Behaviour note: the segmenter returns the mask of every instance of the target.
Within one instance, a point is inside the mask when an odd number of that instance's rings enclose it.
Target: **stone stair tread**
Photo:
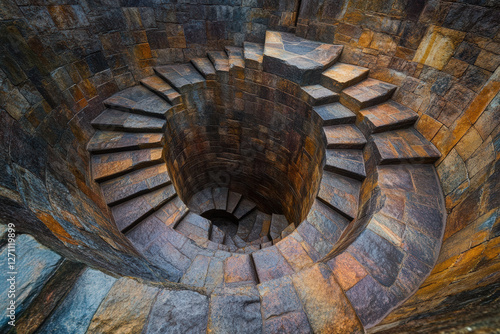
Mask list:
[[[272,214],[271,222],[270,227],[270,233],[269,231],[270,236],[273,240],[280,237],[281,236],[281,232],[289,225],[288,221],[284,215]]]
[[[182,93],[188,90],[201,88],[204,84],[205,80],[201,74],[190,64],[184,64],[166,65],[155,67],[154,70],[158,75],[166,81],[173,87]]]
[[[274,74],[281,76],[300,85],[310,85],[319,83],[321,73],[328,67],[332,65],[340,56],[343,46],[327,44],[303,39],[292,34],[274,31],[266,31],[266,35],[264,48],[263,67],[265,71]]]
[[[340,101],[352,110],[357,111],[384,102],[389,99],[397,88],[395,85],[385,82],[370,78],[368,78],[363,81],[355,85],[342,90]]]
[[[333,209],[328,205],[319,200],[315,200],[307,217],[307,221],[319,231],[324,238],[326,240],[332,244],[335,244],[340,238],[340,237],[351,221]]]
[[[215,80],[216,78],[216,71],[213,65],[209,59],[205,57],[199,57],[201,58],[197,58],[191,59],[191,62],[196,69],[203,75],[206,80]]]
[[[256,204],[252,201],[245,198],[243,198],[239,203],[237,207],[234,211],[233,214],[236,218],[241,219],[246,215],[252,211],[256,206]]]
[[[418,114],[411,109],[393,100],[388,100],[388,101],[359,111],[358,118],[359,127],[363,130],[367,129],[365,133],[375,133],[407,127],[408,127],[414,124],[418,118]]]
[[[336,93],[328,89],[321,85],[317,84],[316,85],[302,86],[301,89],[301,96],[302,100],[311,105],[316,106],[335,102],[339,101],[339,95]]]
[[[242,196],[241,194],[231,191],[229,191],[227,202],[227,209],[226,211],[232,214],[238,204]]]
[[[135,86],[124,90],[110,97],[102,103],[109,108],[156,117],[163,118],[166,112],[171,108],[170,104],[155,94],[145,87],[141,86]]]
[[[94,119],[91,123],[93,127],[100,130],[117,131],[142,132],[162,132],[163,127],[167,121],[153,117],[126,112],[112,109],[105,109],[101,114]]]
[[[268,238],[268,233],[271,220],[271,215],[269,215],[263,212],[257,210],[257,214],[255,218],[255,221],[250,232],[248,236],[248,240],[253,241],[251,240],[256,240],[264,238]],[[267,225],[267,231],[263,232],[264,226],[265,225]],[[265,240],[268,241],[270,240]]]
[[[126,174],[105,182],[100,185],[105,200],[108,205],[114,205],[131,198],[153,190],[161,186],[168,185],[171,181],[167,169],[166,164],[161,163],[155,165],[137,170]]]
[[[292,268],[280,252],[276,246],[271,246],[252,253],[251,257],[252,256],[260,283],[279,278],[283,276],[290,275],[294,273]]]
[[[226,211],[228,198],[228,192],[229,192],[228,188],[223,187],[221,188],[213,188],[212,191],[212,196],[214,201],[215,209],[219,210],[223,210]]]
[[[179,222],[175,229],[177,231],[183,234],[188,237],[192,235],[208,240],[210,235],[210,231],[212,227],[211,221],[192,212],[188,212],[186,216]]]
[[[375,154],[378,164],[386,164],[406,162],[413,163],[432,163],[438,160],[441,155],[434,145],[426,139],[414,128],[409,128],[379,133],[372,136],[375,148]]]
[[[182,102],[182,96],[171,86],[161,78],[157,74],[140,80],[140,83],[158,95],[167,100],[174,105],[178,104]]]
[[[318,194],[318,198],[350,219],[355,219],[358,212],[358,200],[361,186],[361,182],[357,180],[338,174],[332,172],[324,171],[320,186],[320,189]]]
[[[242,238],[237,235],[234,235],[232,238],[236,247],[241,248],[243,248],[247,246],[247,244]]]
[[[263,55],[264,49],[264,45],[256,43],[248,42],[244,42],[244,49],[245,67],[257,70],[262,70]]]
[[[355,178],[359,180],[363,180],[366,176],[365,165],[363,155],[363,151],[359,150],[347,149],[326,149],[326,163],[324,169],[328,171],[335,172],[339,174]]]
[[[358,83],[366,78],[370,69],[354,65],[343,63],[338,62],[321,74],[321,84],[331,90],[338,93],[344,89],[348,87]]]
[[[174,229],[182,219],[188,212],[188,208],[177,195],[169,201],[153,213],[154,217],[160,222],[164,225],[168,226]]]
[[[223,244],[225,240],[226,235],[224,231],[218,228],[217,226],[213,225],[212,224],[212,228],[210,236],[210,241],[212,241],[219,244]]]
[[[116,224],[120,231],[126,231],[132,227],[146,216],[156,210],[174,196],[177,195],[172,184],[171,184],[151,192],[131,199],[115,206],[111,210]]]
[[[201,214],[208,211],[215,209],[215,205],[212,194],[212,188],[205,188],[192,196],[188,203],[190,210],[197,214]]]
[[[354,123],[356,119],[356,115],[349,109],[338,102],[314,107],[313,106],[313,110],[320,116],[323,121],[323,126],[337,125],[341,124]]]
[[[242,239],[245,241],[252,241],[250,240],[249,239],[249,235],[252,230],[256,220],[258,214],[258,210],[253,210],[252,212],[247,215],[243,218],[239,220],[238,224],[238,228],[237,235]]]
[[[366,139],[361,131],[353,124],[343,124],[337,125],[327,126],[323,127],[327,140],[327,148],[335,148],[358,149],[362,149],[366,143]]]
[[[103,131],[97,131],[93,136],[87,145],[87,151],[94,153],[105,153],[122,151],[128,149],[140,149],[156,147],[161,147],[163,144],[163,139],[164,135],[160,133],[131,133],[125,132]]]
[[[223,244],[226,245],[232,249],[236,249],[237,248],[231,236],[228,235],[227,234]]]
[[[226,46],[225,49],[228,56],[229,65],[230,69],[237,68],[243,69],[245,66],[244,51],[242,47],[228,46]]]
[[[91,159],[92,173],[94,180],[98,182],[104,181],[121,175],[127,172],[149,166],[163,161],[162,156],[163,148],[154,148],[152,149],[146,149],[113,153],[108,153],[96,155],[92,155]]]
[[[207,54],[209,58],[212,62],[217,72],[228,72],[230,68],[229,65],[229,60],[226,53],[222,51],[208,51]]]

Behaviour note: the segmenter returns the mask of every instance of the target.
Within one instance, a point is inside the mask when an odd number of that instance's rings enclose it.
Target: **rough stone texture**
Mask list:
[[[209,307],[209,302],[208,297],[193,291],[183,290],[178,291],[172,290],[161,290],[158,295],[149,315],[147,326],[144,330],[144,333],[199,333],[206,332],[207,326]]]
[[[142,332],[151,309],[153,303],[158,292],[157,288],[151,287],[123,277],[114,284],[100,305],[93,317],[86,333],[135,333]]]
[[[86,333],[88,327],[93,317],[99,306],[108,293],[111,288],[116,281],[116,279],[101,272],[90,269],[87,269],[80,277],[67,296],[50,317],[39,330],[39,333]]]

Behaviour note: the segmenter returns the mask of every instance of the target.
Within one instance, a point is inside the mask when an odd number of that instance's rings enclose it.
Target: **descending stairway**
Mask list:
[[[224,51],[210,51],[207,58],[192,58],[191,63],[155,67],[155,75],[141,80],[141,85],[124,90],[103,102],[107,109],[91,123],[97,131],[88,144],[94,180],[100,184],[104,199],[111,209],[117,226],[128,238],[137,250],[162,272],[166,280],[184,284],[181,292],[152,287],[124,278],[118,280],[89,268],[80,276],[69,296],[43,325],[40,333],[70,333],[66,324],[76,320],[63,314],[62,307],[69,314],[83,305],[75,295],[87,293],[91,283],[102,282],[100,291],[79,324],[93,333],[104,332],[101,327],[114,321],[106,314],[106,307],[118,307],[113,302],[122,303],[125,315],[133,313],[127,301],[117,299],[116,295],[142,292],[146,297],[139,299],[133,309],[140,312],[137,332],[158,333],[173,325],[179,332],[268,333],[297,331],[303,333],[359,333],[374,325],[415,291],[433,267],[440,246],[443,227],[443,205],[439,183],[432,163],[439,158],[439,152],[414,129],[417,113],[391,99],[397,86],[371,78],[369,69],[339,62],[342,47],[302,39],[286,33],[267,32],[265,45],[245,42],[243,48],[229,47]],[[284,215],[261,211],[255,203],[241,194],[221,186],[202,189],[184,203],[176,192],[162,155],[168,113],[183,112],[186,105],[196,105],[189,95],[197,90],[215,84],[232,85],[240,79],[249,85],[257,84],[263,71],[286,80],[287,94],[296,96],[309,105],[311,117],[320,122],[326,143],[325,163],[318,193],[305,220],[299,224],[289,223]],[[193,323],[189,325],[183,312],[192,314]],[[172,311],[179,300],[179,312]]]

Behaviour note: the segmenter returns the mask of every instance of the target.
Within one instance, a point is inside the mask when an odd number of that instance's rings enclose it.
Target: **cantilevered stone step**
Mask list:
[[[154,70],[160,77],[166,81],[180,93],[184,93],[191,90],[196,90],[204,87],[205,83],[205,80],[201,74],[190,64],[177,64],[175,65],[167,65],[156,67],[155,66]]]
[[[227,203],[227,209],[226,211],[232,214],[238,204],[242,196],[241,194],[231,191],[229,191]]]
[[[162,98],[168,101],[174,105],[180,104],[182,101],[182,96],[174,89],[164,80],[158,76],[154,75],[140,80],[140,83],[158,95]]]
[[[98,153],[102,153],[117,152],[127,150],[139,149],[157,147],[163,146],[163,139],[164,135],[160,133],[131,133],[125,132],[103,131],[97,131],[87,145],[87,150],[95,154]]]
[[[361,150],[345,149],[326,149],[326,164],[324,168],[327,171],[333,172],[360,180],[363,180],[366,176],[365,165],[363,156],[363,152]]]
[[[282,231],[289,225],[288,221],[284,215],[272,214],[272,217],[270,226],[270,230],[269,234],[270,236],[273,240],[279,237],[280,237]]]
[[[214,66],[217,72],[228,72],[229,70],[229,60],[225,52],[221,51],[210,51],[206,53]]]
[[[330,172],[324,171],[318,195],[318,198],[350,219],[356,218],[358,210],[358,201],[361,184],[361,182],[345,176]]]
[[[301,99],[310,105],[315,106],[331,103],[339,101],[339,95],[324,87],[320,85],[311,85],[309,86],[305,86],[301,87]]]
[[[250,42],[244,42],[244,49],[245,67],[257,70],[262,70],[263,55],[264,49],[264,45]]]
[[[340,99],[341,103],[347,106],[354,111],[359,111],[360,109],[367,108],[386,101],[391,98],[392,95],[397,88],[397,86],[371,78],[368,78],[360,83],[343,90]]]
[[[180,232],[186,236],[194,235],[205,239],[209,239],[210,234],[212,226],[211,222],[207,219],[200,216],[190,211],[179,223],[175,229]]]
[[[169,185],[171,181],[168,174],[167,168],[165,163],[161,163],[155,165],[137,170],[118,177],[101,184],[101,189],[107,204],[111,206],[151,191],[161,186]]]
[[[226,235],[224,231],[218,228],[217,226],[213,225],[212,226],[211,234],[210,236],[210,240],[216,243],[223,244],[225,240]]]
[[[250,213],[256,206],[256,204],[248,199],[244,198],[245,199],[242,199],[233,213],[234,216],[239,219],[243,218],[246,214]]]
[[[223,210],[225,211],[227,207],[228,192],[228,188],[213,188],[212,191],[212,196],[214,201],[215,207],[215,209],[219,210]]]
[[[366,138],[364,136],[357,128],[354,124],[344,124],[340,125],[327,126],[323,127],[327,140],[327,148],[336,148],[357,149],[361,149],[365,146],[366,142]]]
[[[251,241],[248,239],[250,232],[251,232],[256,221],[257,216],[258,214],[258,210],[252,210],[252,212],[245,216],[243,219],[239,220],[238,225],[237,235],[245,241]]]
[[[163,162],[162,155],[162,148],[154,148],[152,149],[145,149],[132,151],[94,155],[91,158],[92,174],[95,181],[100,182],[122,175],[130,171],[153,165],[157,163]]]
[[[226,46],[225,49],[228,56],[229,68],[232,69],[244,69],[245,67],[245,62],[243,52],[244,54],[243,48],[239,47],[230,46]]]
[[[215,204],[213,198],[212,192],[212,188],[205,188],[192,196],[188,203],[188,205],[191,211],[197,214],[201,214],[208,211],[215,209]]]
[[[413,128],[397,130],[375,134],[372,136],[375,149],[375,156],[377,164],[417,163],[432,163],[440,158],[440,152],[436,149],[434,145],[424,138],[418,131]]]
[[[167,121],[152,117],[139,115],[112,109],[106,109],[91,122],[92,126],[97,129],[107,131],[116,131],[139,132],[163,132],[163,127]]]
[[[251,240],[256,240],[264,238],[264,237],[267,238],[266,242],[269,241],[268,236],[271,220],[271,215],[269,215],[260,211],[257,211],[257,215],[256,215],[254,224],[248,236],[248,240],[253,241]]]
[[[175,196],[158,210],[153,214],[158,221],[162,224],[170,227],[175,228],[182,219],[188,212],[188,208],[182,201],[179,196]]]
[[[232,237],[235,245],[239,248],[243,248],[247,246],[247,243],[240,237],[237,234]]]
[[[280,252],[276,246],[272,246],[258,251],[251,255],[253,259],[260,283],[279,278],[286,275],[290,275],[294,273],[293,269],[291,267]]]
[[[339,93],[344,89],[348,87],[358,83],[365,79],[368,75],[369,69],[363,67],[342,63],[337,63],[321,74],[321,84],[327,88],[335,92]]]
[[[120,231],[125,231],[131,228],[135,224],[137,223],[146,216],[159,208],[175,195],[176,195],[174,187],[171,184],[149,193],[137,197],[115,206],[112,209],[112,213],[115,220],[116,224]]]
[[[342,124],[354,123],[356,119],[356,115],[351,111],[340,103],[336,102],[337,103],[328,104],[314,107],[313,110],[320,116],[323,121],[323,126],[337,125]]]
[[[302,86],[317,84],[319,83],[321,74],[326,68],[330,66],[337,60],[341,53],[343,46],[327,44],[303,39],[292,34],[272,31],[267,31],[264,50],[263,65],[264,71],[281,76]]]
[[[209,59],[205,57],[201,58],[197,58],[191,59],[191,62],[196,69],[203,75],[206,80],[215,80],[216,78],[216,72],[214,67]]]
[[[307,217],[307,221],[319,231],[325,240],[334,245],[338,240],[351,221],[333,209],[328,205],[316,199]]]
[[[109,108],[129,112],[145,115],[161,118],[163,119],[167,111],[171,108],[170,104],[143,86],[135,86],[120,92],[105,100],[103,104]]]
[[[228,235],[227,234],[223,244],[226,245],[233,251],[237,249],[237,247],[234,242],[231,236]]]
[[[372,133],[376,133],[408,127],[414,124],[418,118],[418,114],[409,108],[398,103],[393,100],[388,101],[359,111],[358,115],[357,124],[361,131],[367,135]]]

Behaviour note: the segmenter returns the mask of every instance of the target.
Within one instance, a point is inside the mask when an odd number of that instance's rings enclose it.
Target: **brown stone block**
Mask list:
[[[344,291],[348,290],[363,278],[367,275],[367,273],[363,266],[351,255],[347,252],[342,253],[331,260],[327,263],[332,270],[338,282]]]
[[[224,262],[224,280],[226,284],[236,283],[243,284],[257,284],[257,277],[251,260],[249,255],[239,255],[235,254],[228,258]]]

